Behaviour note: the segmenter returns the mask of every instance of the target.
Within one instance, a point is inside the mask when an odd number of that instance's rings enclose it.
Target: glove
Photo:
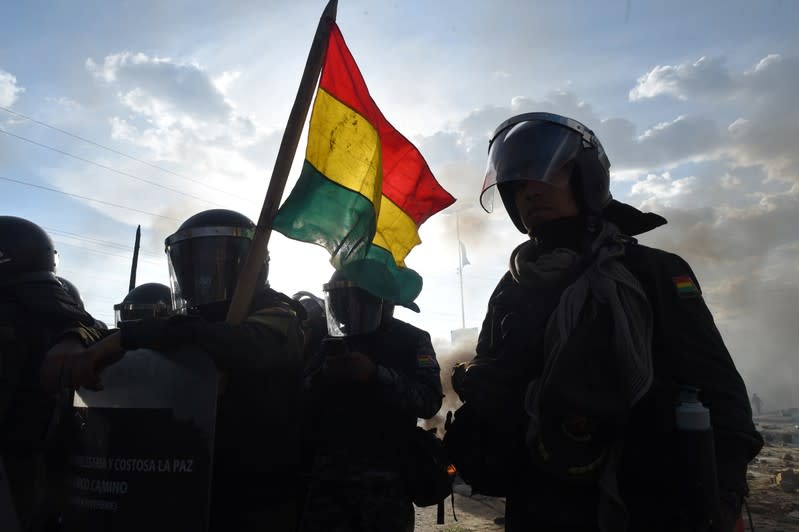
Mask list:
[[[376,377],[377,371],[377,367],[368,356],[360,352],[354,351],[326,357],[322,369],[324,375],[333,382],[366,383],[373,381]]]
[[[107,367],[119,360],[123,356],[124,352],[120,344],[120,335],[116,333],[109,336],[87,348],[76,338],[68,338],[58,343],[48,351],[40,368],[40,384],[43,389],[51,393],[57,393],[66,388],[76,390],[81,387],[96,391],[103,390],[99,375]]]

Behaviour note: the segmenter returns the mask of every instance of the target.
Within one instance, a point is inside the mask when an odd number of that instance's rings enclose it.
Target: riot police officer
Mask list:
[[[11,216],[0,216],[0,451],[4,460],[16,511],[24,530],[44,530],[58,520],[64,462],[65,442],[61,440],[64,416],[71,403],[70,398],[59,393],[63,386],[91,385],[95,380],[96,364],[84,357],[64,354],[85,347],[98,338],[100,333],[92,328],[94,320],[65,289],[54,273],[56,268],[56,251],[48,234],[39,226],[28,220]],[[57,372],[48,373],[41,364],[48,350],[60,361]]]
[[[166,241],[172,296],[178,315],[165,319],[150,316],[139,320],[120,321],[120,334],[111,336],[92,350],[103,354],[145,347],[165,352],[180,346],[194,346],[208,353],[221,373],[221,390],[218,398],[211,501],[211,530],[292,530],[295,526],[296,479],[298,459],[298,426],[297,405],[300,390],[303,341],[301,322],[304,317],[304,307],[289,297],[270,288],[267,282],[268,262],[263,263],[249,316],[239,325],[224,322],[256,226],[246,216],[230,210],[214,209],[191,216]]]
[[[414,521],[413,507],[402,476],[402,447],[416,425],[417,418],[431,418],[441,406],[442,394],[438,365],[428,333],[393,317],[394,304],[376,296],[359,287],[340,272],[336,272],[325,286],[328,334],[307,370],[306,386],[310,399],[310,439],[312,459],[311,477],[301,528],[304,532],[336,530],[381,531],[387,532],[412,530]]]
[[[763,443],[753,424],[746,390],[704,302],[698,281],[686,262],[679,256],[638,244],[634,237],[666,223],[665,219],[613,200],[609,191],[609,160],[598,138],[582,123],[553,113],[529,113],[509,118],[496,129],[491,140],[481,202],[488,211],[496,189],[515,226],[531,238],[511,252],[510,268],[491,295],[473,363],[456,368],[453,384],[466,404],[456,416],[447,443],[462,474],[494,493],[507,496],[506,530],[515,530],[732,530],[746,490],[745,469]],[[698,387],[701,401],[709,408],[713,433],[711,445],[687,451],[705,453],[700,461],[715,475],[706,493],[714,493],[716,481],[720,496],[703,501],[683,496],[692,489],[693,473],[681,467],[681,436],[675,424],[675,402],[682,387]]]
[[[159,283],[145,283],[132,289],[125,297],[121,303],[114,305],[116,324],[118,328],[123,321],[137,320],[148,317],[157,318],[166,318],[171,315],[172,303],[171,289],[167,286]]]

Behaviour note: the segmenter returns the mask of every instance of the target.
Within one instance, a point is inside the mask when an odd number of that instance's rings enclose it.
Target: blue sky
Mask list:
[[[681,254],[695,269],[728,347],[751,389],[775,405],[799,404],[798,332],[793,319],[799,247],[795,232],[799,218],[799,114],[794,101],[799,90],[799,4],[789,1],[617,2],[450,1],[365,2],[341,0],[337,21],[378,105],[397,128],[417,144],[442,184],[457,196],[462,235],[471,263],[464,271],[465,325],[479,327],[489,294],[503,272],[510,250],[523,239],[500,208],[489,216],[477,207],[489,132],[514,113],[545,110],[573,116],[596,130],[612,162],[612,191],[617,198],[667,216],[670,225],[644,236],[641,241]],[[114,2],[48,1],[0,4],[0,106],[178,173],[180,178],[0,110],[0,129],[76,156],[70,157],[0,133],[0,188],[0,212],[29,218],[51,231],[61,255],[59,272],[80,287],[90,312],[107,321],[126,292],[130,250],[137,223],[144,227],[139,282],[167,280],[162,241],[189,215],[220,204],[256,218],[323,2]],[[461,323],[454,216],[443,212],[422,226],[422,243],[406,260],[425,277],[419,316],[401,310],[398,315],[445,339]],[[332,272],[323,249],[272,236],[271,284],[289,294],[302,289],[317,292]],[[8,181],[14,179],[151,213],[144,214]],[[304,149],[304,137],[286,191],[295,182]],[[77,157],[113,168],[115,172],[81,161]]]

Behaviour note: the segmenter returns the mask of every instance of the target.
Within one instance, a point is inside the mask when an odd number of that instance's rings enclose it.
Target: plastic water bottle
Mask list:
[[[719,514],[719,495],[713,430],[711,424],[710,411],[698,399],[699,389],[684,385],[679,392],[679,402],[675,410],[676,425],[680,459],[684,467],[683,472],[685,489],[684,494],[683,507],[686,511],[685,517],[691,530],[707,530]]]

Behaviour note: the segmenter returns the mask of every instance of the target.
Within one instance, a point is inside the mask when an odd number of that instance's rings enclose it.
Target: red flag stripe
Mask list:
[[[360,71],[345,43],[338,27],[334,25],[331,30],[327,53],[319,85],[337,99],[363,116],[371,122],[380,135],[383,172],[382,193],[408,215],[418,227],[431,216],[454,202],[454,198],[436,181],[423,157],[416,147],[391,125],[376,105],[370,94]]]

